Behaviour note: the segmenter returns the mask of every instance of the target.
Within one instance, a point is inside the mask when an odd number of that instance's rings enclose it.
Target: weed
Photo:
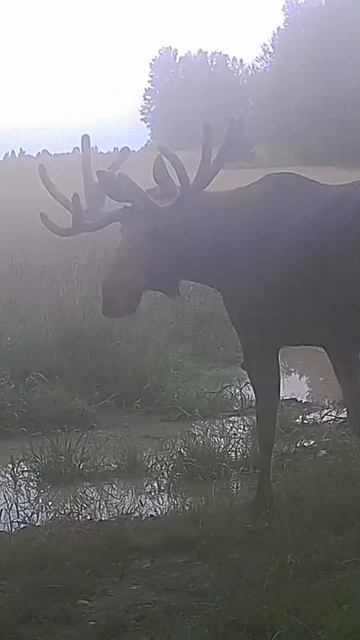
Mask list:
[[[5,372],[0,371],[0,411],[1,433],[8,435],[20,430],[30,432],[45,430],[50,426],[58,428],[74,421],[80,427],[89,427],[95,418],[94,408],[84,400],[73,394],[64,387],[54,383],[50,384],[48,380],[40,373],[32,373],[21,382],[17,382]]]
[[[75,434],[66,430],[57,432],[42,437],[35,442],[31,442],[22,452],[22,461],[28,472],[45,483],[54,484],[66,482],[70,483],[78,479],[86,479],[102,472],[106,461],[105,457],[97,448],[88,434]]]
[[[152,474],[164,479],[171,486],[180,482],[208,482],[228,480],[235,480],[238,474],[248,469],[252,447],[251,422],[228,419],[230,420],[219,420],[212,424],[200,423],[175,438],[165,442],[162,449],[155,456],[151,470]]]

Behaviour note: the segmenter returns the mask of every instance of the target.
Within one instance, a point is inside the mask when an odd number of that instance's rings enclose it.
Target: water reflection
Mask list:
[[[31,525],[40,525],[55,519],[60,520],[68,519],[77,521],[88,520],[106,520],[124,517],[137,517],[144,518],[163,515],[174,509],[186,509],[189,498],[176,492],[165,491],[157,482],[136,480],[132,483],[117,479],[97,484],[84,483],[69,487],[44,487],[35,479],[30,477],[20,462],[16,469],[11,466],[1,471],[0,480],[0,529],[10,532]]]
[[[30,525],[40,525],[53,520],[106,520],[124,517],[145,518],[164,515],[174,510],[186,510],[205,499],[206,490],[236,492],[247,487],[246,474],[251,467],[251,456],[254,449],[254,432],[255,416],[250,388],[242,388],[242,402],[235,415],[214,421],[198,420],[185,432],[164,442],[161,448],[147,451],[142,477],[111,477],[101,482],[82,482],[68,486],[55,487],[44,483],[43,479],[21,460],[11,462],[0,470],[0,530],[12,532]],[[319,406],[294,399],[283,401],[281,411],[285,411],[285,419],[293,424],[339,423],[345,419],[345,412],[339,408]],[[122,445],[121,436],[111,436],[118,439],[108,449],[117,452]],[[196,482],[201,483],[201,490],[197,493],[193,487]],[[102,435],[95,444],[98,452]],[[101,464],[106,464],[106,457],[101,457]],[[110,460],[108,467],[110,471],[114,468]]]
[[[229,418],[212,422],[198,421],[186,432],[165,442],[161,451],[148,452],[144,478],[134,477],[125,479],[117,477],[103,482],[82,482],[76,485],[55,487],[47,485],[21,461],[12,461],[0,471],[0,529],[11,532],[30,525],[40,525],[53,520],[105,520],[123,517],[144,518],[160,516],[175,510],[184,510],[201,502],[206,494],[203,483],[200,492],[195,491],[194,482],[206,482],[213,492],[216,484],[222,491],[226,485],[227,491],[234,492],[239,489],[239,476],[243,470],[241,461],[245,459],[251,448],[251,433],[254,417],[244,416]]]

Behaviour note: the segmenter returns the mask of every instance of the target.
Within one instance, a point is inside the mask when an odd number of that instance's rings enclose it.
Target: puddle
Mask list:
[[[11,532],[30,525],[41,525],[52,520],[107,520],[121,517],[144,518],[161,516],[175,510],[185,510],[203,501],[207,495],[226,489],[229,493],[238,492],[243,483],[241,479],[241,465],[251,447],[254,416],[228,418],[210,423],[198,421],[189,430],[165,442],[161,451],[150,452],[144,477],[114,477],[101,482],[79,482],[70,486],[48,486],[25,464],[24,460],[13,461],[0,470],[0,530]],[[225,465],[223,475],[221,465]]]
[[[239,393],[237,416],[211,421],[198,421],[185,431],[184,425],[152,423],[149,431],[144,420],[143,433],[129,433],[135,442],[145,437],[150,439],[142,442],[142,450],[153,451],[154,460],[142,477],[113,477],[101,482],[82,482],[72,485],[56,487],[44,484],[35,473],[30,471],[21,459],[16,460],[16,451],[22,446],[19,441],[5,443],[0,462],[0,530],[12,532],[30,525],[41,525],[54,520],[106,520],[124,517],[139,518],[157,517],[175,510],[188,509],[204,500],[207,493],[225,489],[231,493],[249,489],[249,475],[241,472],[240,465],[253,445],[254,421],[253,393],[251,387],[245,383],[239,392],[235,387],[231,388],[232,395]],[[309,395],[305,378],[293,373],[282,381],[283,408],[292,412],[292,419],[299,424],[334,423],[341,422],[345,416],[344,411],[305,402]],[[239,462],[239,471],[229,473],[224,481],[212,482],[209,476],[209,455],[214,465],[221,464],[222,457],[227,461]],[[197,471],[198,491],[190,482],[184,483],[182,474],[193,471],[195,466]],[[158,446],[150,442],[151,438],[159,440],[163,458],[157,456]],[[96,436],[98,444],[107,435],[100,431]],[[122,435],[111,433],[109,437],[117,438],[118,446]],[[13,453],[14,457],[10,464],[5,464]],[[213,477],[219,477],[219,467]],[[204,477],[201,476],[204,463]],[[174,436],[178,428],[178,435]]]
[[[144,518],[163,515],[174,509],[186,508],[186,501],[182,501],[180,496],[170,494],[162,490],[156,483],[135,481],[135,484],[127,483],[120,479],[96,484],[85,483],[69,487],[44,487],[35,479],[28,476],[25,469],[17,469],[18,475],[15,480],[10,470],[3,470],[0,479],[0,529],[4,531],[13,532],[20,528],[32,525],[40,525],[55,520],[103,520],[116,519],[122,517],[139,517]]]

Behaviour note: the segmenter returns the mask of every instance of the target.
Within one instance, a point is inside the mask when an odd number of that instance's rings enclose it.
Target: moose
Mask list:
[[[178,295],[180,281],[192,281],[212,287],[219,292],[242,347],[244,359],[242,366],[247,372],[255,394],[259,457],[259,476],[255,500],[262,505],[270,505],[273,498],[271,468],[280,390],[279,351],[284,346],[321,346],[328,355],[340,384],[353,431],[360,436],[359,352],[360,348],[360,181],[334,185],[325,184],[296,173],[288,172],[271,173],[246,186],[224,191],[206,190],[227,161],[227,153],[237,129],[237,120],[231,119],[222,143],[214,156],[211,126],[204,125],[201,159],[192,182],[180,157],[168,148],[161,147],[152,170],[157,187],[147,192],[128,176],[111,168],[97,172],[97,183],[106,195],[121,206],[103,213],[100,206],[97,217],[82,206],[78,193],[69,199],[57,189],[48,176],[44,167],[39,168],[41,180],[48,191],[71,215],[70,227],[60,227],[44,213],[40,213],[42,222],[51,232],[64,237],[95,231],[118,222],[122,227],[121,242],[106,271],[102,284],[102,312],[108,318],[121,318],[135,312],[145,291],[154,290],[170,296]],[[171,165],[179,184],[173,179],[165,161]]]

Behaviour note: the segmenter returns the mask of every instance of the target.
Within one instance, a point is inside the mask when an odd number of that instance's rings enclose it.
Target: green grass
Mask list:
[[[213,423],[205,423],[196,425],[175,438],[167,440],[153,458],[149,457],[150,466],[149,471],[152,476],[163,478],[170,487],[189,482],[209,482],[234,481],[243,473],[249,469],[253,456],[253,423],[236,425],[230,420],[218,420]]]
[[[95,407],[85,400],[58,383],[48,381],[42,374],[33,373],[25,378],[22,382],[18,382],[11,378],[7,372],[0,370],[0,420],[1,424],[0,431],[1,435],[11,435],[19,431],[29,433],[46,430],[50,428],[60,428],[74,421],[78,427],[87,428],[95,421],[96,417]]]
[[[77,480],[87,480],[110,471],[110,466],[103,451],[88,434],[77,434],[59,431],[43,437],[39,440],[31,443],[22,450],[21,460],[26,472],[39,481],[53,485],[73,482]]]
[[[17,467],[19,475],[18,479],[26,482],[30,478],[32,482],[54,486],[94,480],[99,481],[113,476],[117,477],[145,475],[146,471],[146,454],[132,440],[123,436],[101,436],[86,432],[73,431],[65,429],[38,436],[20,449]]]
[[[279,451],[276,461],[277,494],[275,511],[268,517],[255,516],[242,501],[241,494],[220,494],[187,511],[141,522],[125,520],[119,522],[70,524],[55,523],[21,532],[10,538],[2,535],[0,561],[1,585],[0,614],[4,637],[10,639],[61,638],[138,639],[143,638],[221,640],[239,638],[246,640],[306,639],[327,640],[353,640],[358,637],[360,585],[360,474],[359,447],[340,429],[328,444],[323,430],[319,439],[321,447],[327,446],[327,455],[318,457],[316,447],[312,452],[295,446],[288,463],[289,450]]]

